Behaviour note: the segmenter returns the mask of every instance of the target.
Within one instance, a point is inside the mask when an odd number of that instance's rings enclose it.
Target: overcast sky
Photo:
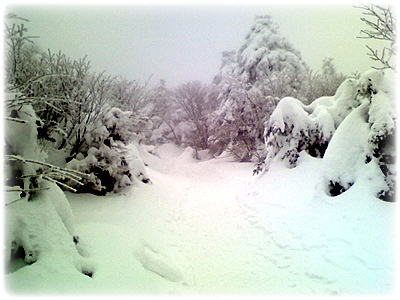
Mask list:
[[[244,6],[239,4],[234,5],[182,6],[140,6],[136,5],[96,6],[39,6],[20,6],[10,5],[5,9],[29,20],[29,34],[41,36],[36,42],[44,51],[48,48],[57,53],[59,49],[73,59],[83,58],[86,54],[92,63],[92,71],[103,71],[114,76],[120,75],[132,80],[137,79],[144,81],[153,73],[152,82],[156,83],[160,79],[165,79],[170,87],[189,80],[198,80],[209,83],[219,70],[222,51],[239,49],[254,20],[255,15],[269,14],[280,28],[281,35],[286,37],[302,54],[303,59],[314,69],[320,69],[323,57],[333,57],[338,71],[348,74],[358,71],[363,72],[369,69],[371,62],[366,53],[365,40],[355,38],[365,26],[360,20],[361,12],[350,4],[345,6],[323,5]]]

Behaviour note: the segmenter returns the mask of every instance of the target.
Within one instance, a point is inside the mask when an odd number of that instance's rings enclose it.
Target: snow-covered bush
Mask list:
[[[340,125],[335,133],[323,159],[324,169],[324,180],[331,195],[337,195],[343,192],[356,183],[359,178],[364,177],[370,182],[369,187],[376,196],[385,201],[394,201],[395,169],[395,145],[394,141],[396,122],[395,106],[393,94],[393,71],[382,71],[372,70],[363,74],[359,81],[359,93],[362,104],[347,117]]]
[[[319,98],[309,105],[305,105],[299,100],[289,97],[283,98],[279,103],[266,124],[264,135],[267,155],[265,163],[265,169],[268,170],[271,161],[277,157],[285,161],[288,167],[295,167],[300,152],[304,150],[314,157],[322,157],[331,138],[336,129],[345,117],[355,108],[359,105],[359,101],[357,97],[358,85],[355,79],[347,79],[339,88],[334,96]]]
[[[7,228],[5,244],[6,254],[5,256],[7,271],[12,272],[16,268],[39,261],[46,262],[46,257],[55,255],[63,259],[68,267],[75,267],[80,273],[87,269],[84,265],[84,261],[77,250],[73,241],[77,242],[71,209],[63,192],[57,184],[63,187],[73,189],[61,182],[67,178],[74,179],[77,183],[81,177],[79,173],[54,166],[46,163],[47,154],[43,152],[38,143],[37,121],[39,120],[28,100],[20,92],[6,92],[6,97],[5,166],[5,184],[6,188],[5,199],[5,215]]]
[[[376,183],[375,195],[386,200],[392,200],[394,192],[394,162],[395,152],[393,140],[396,120],[392,90],[393,86],[391,81],[393,73],[373,70],[364,74],[359,80],[347,79],[339,88],[334,97],[323,97],[316,100],[311,105],[306,105],[293,98],[284,98],[280,102],[266,125],[265,134],[265,140],[267,157],[264,168],[267,172],[272,161],[277,158],[285,162],[288,167],[293,167],[297,165],[300,152],[305,151],[309,154],[316,157],[323,157],[324,171],[324,180],[329,194],[338,195],[352,186],[360,175],[367,173]]]
[[[123,188],[132,184],[137,180],[147,183],[151,182],[144,168],[144,163],[140,161],[138,154],[127,146],[134,141],[137,135],[133,132],[135,114],[123,111],[117,108],[113,108],[103,116],[98,127],[85,137],[86,142],[76,157],[69,161],[66,165],[67,167],[91,175],[84,179],[82,186],[75,186],[79,192],[90,192],[95,194],[102,195],[112,191],[116,192]],[[74,185],[70,181],[69,184]]]

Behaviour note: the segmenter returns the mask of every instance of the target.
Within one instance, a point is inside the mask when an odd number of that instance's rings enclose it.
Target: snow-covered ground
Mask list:
[[[117,194],[101,197],[91,195],[67,193],[75,219],[76,232],[79,236],[79,251],[86,261],[88,277],[57,261],[46,264],[39,262],[21,268],[5,277],[8,290],[13,293],[93,293],[98,294],[111,293],[158,294],[164,295],[187,294],[191,295],[220,294],[228,295],[267,294],[293,295],[310,294],[370,295],[392,293],[395,282],[395,204],[372,199],[362,182],[356,182],[348,191],[337,197],[326,196],[319,184],[322,177],[322,161],[305,155],[301,155],[299,166],[290,170],[276,162],[271,165],[269,172],[257,177],[252,176],[253,165],[234,162],[225,157],[201,162],[192,159],[190,149],[183,151],[171,145],[164,145],[153,150],[154,156],[141,148],[141,155],[146,165],[153,185],[140,184]]]

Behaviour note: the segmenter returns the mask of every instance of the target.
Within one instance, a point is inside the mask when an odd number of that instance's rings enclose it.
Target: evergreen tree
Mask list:
[[[306,65],[302,60],[299,52],[284,38],[279,35],[278,28],[273,24],[270,16],[259,16],[255,18],[255,22],[238,52],[232,51],[223,52],[220,73],[214,78],[214,83],[220,91],[218,99],[222,103],[215,113],[209,144],[212,151],[216,156],[227,150],[240,161],[247,161],[254,160],[259,162],[263,160],[263,136],[264,124],[269,118],[280,98],[287,96],[294,96],[302,99],[302,81],[306,73]]]
[[[236,70],[237,75],[246,83],[258,88],[263,87],[263,94],[281,98],[287,96],[297,97],[301,88],[301,83],[306,71],[306,66],[301,57],[300,52],[295,49],[290,42],[279,34],[278,27],[272,21],[271,16],[265,15],[255,17],[255,22],[250,31],[246,36],[244,43],[238,52],[238,66]]]

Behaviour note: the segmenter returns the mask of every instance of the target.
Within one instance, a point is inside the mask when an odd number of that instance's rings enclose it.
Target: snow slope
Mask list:
[[[67,194],[75,217],[76,232],[80,236],[78,251],[87,261],[92,277],[86,276],[70,268],[50,268],[36,263],[22,268],[6,276],[6,284],[11,293],[103,294],[120,293],[173,295],[178,294],[202,295],[207,294],[269,294],[300,295],[309,294],[328,295],[332,294],[357,295],[387,294],[393,291],[395,280],[395,235],[394,204],[369,198],[361,181],[355,184],[351,189],[337,197],[327,197],[320,186],[322,170],[321,160],[302,154],[298,168],[289,169],[274,161],[269,172],[259,177],[252,177],[253,165],[233,162],[226,158],[219,158],[207,161],[195,161],[189,151],[183,151],[172,145],[164,145],[155,149],[142,148],[140,155],[148,167],[148,172],[153,184],[132,187],[121,193],[102,197],[80,194]]]

